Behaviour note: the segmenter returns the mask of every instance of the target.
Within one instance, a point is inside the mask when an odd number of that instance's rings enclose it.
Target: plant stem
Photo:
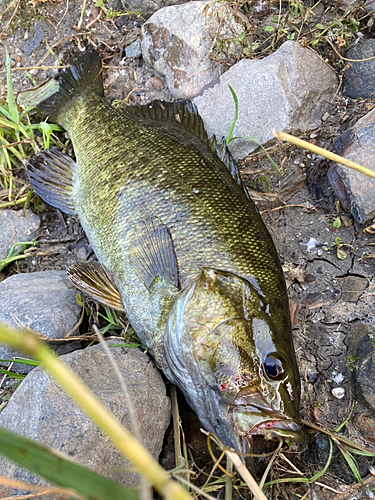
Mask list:
[[[357,164],[347,159],[312,144],[308,142],[285,133],[281,131],[275,132],[277,131],[273,130],[273,135],[277,138],[281,140],[289,142],[297,146],[308,150],[314,153],[322,156],[330,160],[341,164],[347,167],[357,171],[371,178],[375,178],[375,172],[367,168]]]

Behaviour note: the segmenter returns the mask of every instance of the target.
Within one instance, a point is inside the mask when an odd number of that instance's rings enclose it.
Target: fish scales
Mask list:
[[[66,188],[75,213],[80,221],[101,264],[105,265],[118,289],[128,318],[140,339],[147,345],[157,364],[171,380],[179,385],[206,428],[217,433],[224,443],[238,449],[244,446],[243,437],[250,438],[253,433],[266,433],[269,427],[277,435],[299,439],[298,414],[299,390],[298,372],[295,361],[284,278],[273,242],[255,206],[205,138],[201,121],[191,106],[176,108],[176,124],[170,123],[170,113],[165,115],[166,123],[145,111],[138,115],[130,110],[123,112],[114,108],[102,98],[100,89],[82,88],[82,77],[74,97],[55,104],[66,84],[60,78],[57,96],[50,99],[52,117],[69,132],[76,157],[72,183]],[[43,191],[38,176],[42,169],[40,157],[31,162],[29,173],[34,189]],[[181,118],[179,112],[193,123],[191,131],[179,125]],[[80,71],[85,71],[85,64],[80,63]],[[88,56],[87,69],[93,56]],[[167,104],[155,104],[163,109]]]

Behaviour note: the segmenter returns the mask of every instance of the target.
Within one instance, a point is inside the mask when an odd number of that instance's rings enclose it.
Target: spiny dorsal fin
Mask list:
[[[98,262],[90,262],[74,265],[68,268],[67,273],[69,278],[76,287],[93,298],[106,306],[119,311],[124,311],[121,296],[111,277],[107,268]]]
[[[206,154],[209,152],[219,158],[236,183],[243,187],[245,194],[249,196],[247,191],[244,187],[240,178],[237,165],[227,147],[224,138],[219,142],[214,135],[209,140],[205,130],[203,121],[199,114],[196,105],[189,100],[173,102],[173,103],[157,100],[146,105],[138,106],[129,106],[121,110],[131,119],[142,122],[146,125],[154,127],[162,134],[166,134],[190,147],[198,149],[201,153]],[[219,166],[217,161],[214,166]]]
[[[215,149],[217,155],[221,160],[230,173],[232,177],[238,185],[242,187],[245,194],[250,199],[249,193],[246,188],[243,184],[240,176],[238,167],[233,158],[226,144],[226,138],[223,137],[219,142],[214,135],[209,139],[213,149]]]
[[[64,212],[71,215],[75,215],[73,203],[73,175],[77,164],[67,155],[57,150],[49,149],[41,152],[32,157],[27,164],[27,173],[32,187],[39,196],[46,202],[51,205],[60,209]]]
[[[141,222],[137,227],[132,238],[130,246],[130,261],[137,276],[149,290],[152,284],[155,279],[160,278],[166,280],[177,288],[178,286],[178,276],[177,261],[171,235],[168,229],[159,218],[153,217]]]

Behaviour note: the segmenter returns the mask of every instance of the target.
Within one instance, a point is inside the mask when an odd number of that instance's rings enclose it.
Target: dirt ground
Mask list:
[[[330,429],[336,429],[349,414],[352,404],[356,402],[351,419],[342,431],[343,435],[366,447],[375,444],[375,416],[355,395],[350,382],[354,359],[347,355],[351,327],[358,322],[374,323],[373,309],[375,289],[374,275],[375,237],[354,221],[349,213],[343,212],[327,180],[328,161],[293,147],[277,144],[268,149],[276,164],[281,165],[281,176],[273,171],[264,154],[256,152],[239,165],[246,186],[266,187],[266,192],[251,192],[275,241],[285,271],[290,299],[296,351],[302,380],[302,396],[301,413],[303,419]],[[104,73],[107,97],[112,100],[128,98],[128,103],[137,104],[159,98],[171,100],[169,93],[140,59],[124,58],[124,47],[135,39],[144,20],[132,14],[111,19],[98,7],[88,5],[82,27],[78,27],[82,4],[75,0],[45,3],[20,0],[1,17],[0,36],[8,48],[12,60],[14,88],[16,92],[32,86],[24,67],[39,84],[55,72],[56,59],[49,51],[49,46],[60,59],[86,44],[97,48],[105,62]],[[14,272],[29,272],[53,269],[65,269],[71,264],[93,258],[93,252],[79,224],[72,218],[38,200],[42,221],[37,254],[8,268],[2,278]],[[319,480],[320,485],[283,484],[274,486],[269,498],[285,499],[308,494],[308,498],[330,499],[361,498],[362,492],[338,449],[334,448],[334,455],[327,473]],[[329,447],[327,437],[319,433],[307,434],[312,430],[308,428],[304,445],[285,450],[272,465],[271,478],[298,477],[292,467],[299,469],[304,477],[310,477],[323,468],[327,460]],[[330,115],[317,130],[300,136],[332,151],[338,137],[374,106],[371,100],[350,101],[338,94]],[[198,423],[185,404],[181,402],[184,427],[191,458],[195,463],[197,484],[202,483],[212,467]],[[369,459],[357,456],[358,468],[367,485],[375,488],[375,480],[369,473]],[[341,76],[338,56],[327,46],[317,48]],[[167,437],[162,459],[163,465],[172,467],[171,432]],[[6,81],[4,51],[0,46],[0,84],[4,86]],[[259,474],[265,466],[265,460],[255,460],[254,468]],[[255,9],[252,13],[258,24],[267,23]],[[27,180],[21,167],[17,173],[21,184]],[[341,227],[336,229],[332,224],[340,216]],[[221,484],[213,495],[224,496]],[[242,497],[245,491],[240,488],[238,492]],[[13,16],[10,27],[5,24]],[[222,475],[216,470],[214,476]]]

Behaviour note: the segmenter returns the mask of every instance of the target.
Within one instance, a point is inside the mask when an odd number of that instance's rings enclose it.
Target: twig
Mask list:
[[[86,29],[90,29],[97,21],[99,21],[102,15],[103,10],[101,8],[99,14],[99,15],[89,23],[86,25]]]
[[[82,10],[81,11],[81,15],[78,23],[76,27],[75,28],[79,31],[81,29],[84,17],[85,12],[87,5],[87,0],[83,0]]]
[[[253,494],[256,500],[268,500],[264,494],[248,470],[243,463],[238,455],[230,451],[226,451],[226,455],[231,459],[237,470]]]
[[[335,53],[336,53],[340,59],[350,62],[363,62],[375,59],[375,56],[369,57],[370,58],[356,59],[352,59],[343,57],[337,50],[327,36],[326,38],[325,36],[326,41],[330,44]]]
[[[49,488],[45,486],[35,485],[23,482],[6,477],[0,475],[0,483],[10,488],[15,489],[20,489],[39,492],[39,495],[52,494],[58,494],[66,496],[70,498],[75,498],[79,500],[84,500],[83,497],[73,490],[71,489],[65,488],[51,487]],[[22,497],[16,496],[17,499]],[[6,500],[4,497],[2,500]]]
[[[310,210],[315,210],[317,209],[313,206],[309,206],[301,204],[290,204],[288,205],[283,205],[276,207],[272,209],[268,209],[261,211],[260,210],[260,214],[271,212],[283,209],[283,208],[298,207],[304,208]]]
[[[273,135],[277,138],[281,140],[286,141],[297,146],[308,150],[314,153],[324,157],[330,160],[341,164],[347,167],[357,171],[371,178],[375,178],[375,172],[367,168],[357,164],[351,161],[336,154],[314,145],[308,142],[285,133],[281,131],[276,132],[274,128]]]
[[[228,456],[227,459],[227,465],[226,470],[228,474],[226,475],[225,482],[225,500],[232,500],[233,498],[233,486],[232,482],[233,468],[233,464],[230,458]]]
[[[15,16],[19,7],[20,3],[21,0],[18,0],[17,4],[13,13],[10,19],[7,24],[3,30],[0,34],[0,38],[1,38],[10,25],[13,20],[13,19]]]
[[[82,308],[82,312],[80,318],[73,328],[66,334],[64,335],[64,339],[70,337],[73,332],[78,329],[78,328],[82,322],[84,317],[85,310],[86,309]]]

